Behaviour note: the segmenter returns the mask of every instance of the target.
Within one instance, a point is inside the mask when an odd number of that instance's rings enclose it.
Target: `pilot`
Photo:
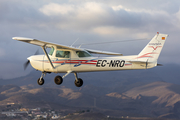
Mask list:
[[[76,53],[78,56],[79,58],[79,54],[80,54],[78,50]]]
[[[64,51],[63,55],[64,53],[63,57],[65,58],[69,58],[69,51]]]
[[[83,52],[79,51],[78,51],[75,53],[79,56],[77,57],[84,57],[84,56]]]

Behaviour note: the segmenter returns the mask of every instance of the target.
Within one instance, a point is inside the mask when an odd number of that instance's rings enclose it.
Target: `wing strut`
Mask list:
[[[45,51],[45,46],[47,45],[44,45],[40,47],[43,49],[43,50],[46,56],[47,57],[50,64],[53,69],[54,69],[54,67],[51,60],[50,61],[49,54],[48,56],[46,49]]]

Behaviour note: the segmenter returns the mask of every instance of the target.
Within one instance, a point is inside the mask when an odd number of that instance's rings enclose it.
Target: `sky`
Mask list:
[[[1,0],[0,3],[0,66],[0,79],[7,79],[15,77],[24,76],[34,69],[30,67],[24,72],[23,65],[27,60],[26,58],[34,54],[39,49],[43,55],[43,53],[40,47],[11,39],[16,36],[23,37],[27,37],[66,45],[70,45],[77,39],[79,40],[73,45],[84,43],[107,42],[114,41],[127,40],[144,39],[143,41],[123,42],[109,44],[85,45],[81,47],[92,49],[123,53],[125,55],[137,55],[157,32],[163,33],[169,35],[161,54],[158,62],[165,64],[179,64],[180,54],[179,46],[180,44],[179,36],[180,32],[180,1],[178,0],[126,0],[40,0]]]

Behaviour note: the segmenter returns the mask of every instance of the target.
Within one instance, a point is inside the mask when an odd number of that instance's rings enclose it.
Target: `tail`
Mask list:
[[[157,33],[152,39],[140,53],[138,54],[137,59],[139,61],[143,61],[147,63],[157,63],[158,58],[160,54],[166,40],[166,38],[169,36],[166,34],[161,34]]]

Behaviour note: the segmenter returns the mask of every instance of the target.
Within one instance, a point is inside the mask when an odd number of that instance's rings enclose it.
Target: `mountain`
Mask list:
[[[37,80],[40,76],[42,72],[33,71],[28,75],[23,77],[6,80],[1,80],[0,93],[0,104],[17,103],[29,108],[39,107],[43,107],[57,109],[65,110],[74,111],[81,109],[91,109],[96,112],[101,114],[119,117],[123,116],[144,117],[176,118],[179,119],[180,117],[180,90],[179,79],[180,77],[178,72],[180,68],[180,66],[176,65],[164,65],[166,66],[145,70],[118,71],[101,72],[87,73],[80,73],[77,75],[84,80],[84,85],[80,88],[75,87],[74,82],[75,79],[73,74],[68,75],[64,80],[63,85],[55,85],[53,79],[58,74],[47,74],[44,78],[46,83],[42,86],[37,85]]]
[[[145,117],[159,117],[168,118],[169,116],[172,118],[180,118],[180,85],[175,85],[171,83],[162,82],[154,82],[141,85],[134,86],[123,93],[121,88],[116,88],[115,91],[110,88],[105,88],[89,85],[84,86],[78,90],[74,90],[70,88],[62,87],[57,88],[57,87],[52,88],[48,87],[38,88],[33,88],[26,86],[21,87],[14,85],[5,85],[0,87],[1,94],[0,95],[0,104],[14,103],[23,105],[23,107],[32,108],[39,107],[43,108],[56,109],[68,109],[72,111],[75,111],[79,109],[92,109],[97,112],[107,115],[119,117],[122,116]]]
[[[178,113],[178,112],[180,109],[177,107],[179,107],[180,97],[179,90],[180,90],[179,85],[174,85],[175,84],[163,82],[155,82],[133,88],[132,89],[125,92],[124,95],[125,95],[132,98],[132,99],[140,101],[140,105],[137,107],[141,106],[144,108],[142,108],[145,113],[150,114],[157,116],[158,114],[158,116],[169,113]],[[175,86],[179,89],[175,89],[174,88]],[[180,118],[179,114],[177,114],[179,116]],[[147,104],[148,103],[150,104]]]

